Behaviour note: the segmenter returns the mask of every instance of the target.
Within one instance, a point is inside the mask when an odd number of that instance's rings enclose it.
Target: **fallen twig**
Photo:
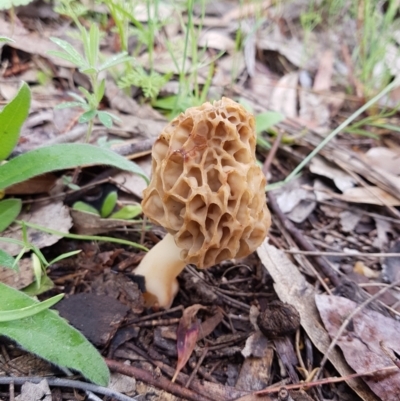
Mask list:
[[[33,376],[31,377],[0,377],[0,384],[8,384],[13,383],[19,385],[21,385],[27,382],[38,383],[45,379],[50,386],[62,387],[78,389],[85,391],[90,391],[94,393],[101,394],[115,399],[119,401],[130,401],[137,400],[137,398],[132,398],[117,392],[111,389],[100,386],[93,384],[74,380],[58,378],[53,378]]]
[[[173,383],[168,379],[159,374],[158,375],[153,372],[151,372],[132,366],[125,365],[120,362],[108,359],[105,360],[110,370],[133,377],[148,384],[161,389],[176,396],[193,401],[213,401],[213,399],[205,396],[183,387],[175,383]]]
[[[359,377],[367,376],[371,376],[375,374],[386,372],[391,373],[399,370],[398,366],[390,366],[388,367],[384,367],[380,369],[375,370],[362,373],[356,373],[342,377],[335,377],[323,379],[318,380],[310,382],[305,382],[289,385],[283,386],[288,390],[306,389],[320,385],[336,383],[350,380]],[[261,390],[252,394],[259,395],[259,396],[279,392],[282,387],[273,387],[267,389]]]

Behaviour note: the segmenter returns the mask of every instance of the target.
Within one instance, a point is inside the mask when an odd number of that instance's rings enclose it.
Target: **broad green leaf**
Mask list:
[[[7,199],[0,201],[0,232],[4,231],[17,217],[21,211],[22,203],[20,199]],[[0,165],[0,169],[2,168]]]
[[[39,148],[16,157],[0,167],[0,190],[38,175],[57,170],[69,169],[85,165],[110,165],[140,175],[148,184],[148,178],[142,169],[136,164],[130,161],[110,150],[87,144],[59,144],[50,146]]]
[[[28,115],[30,106],[31,96],[30,90],[27,84],[23,82],[17,94],[3,109],[0,113],[0,160],[5,160],[17,144],[21,128]]]
[[[9,269],[17,270],[18,267],[15,265],[15,261],[14,257],[10,255],[4,251],[0,249],[0,267],[11,268]]]
[[[255,115],[256,127],[256,133],[258,134],[270,128],[280,122],[284,120],[284,115],[278,112],[274,112],[271,111],[267,112],[261,113],[256,116]]]
[[[100,214],[98,210],[92,206],[82,201],[78,201],[74,203],[72,207],[75,210],[81,211],[83,212],[95,214],[95,215],[100,216]]]
[[[140,214],[142,213],[142,209],[140,205],[126,205],[116,212],[112,214],[109,218],[112,219],[117,219],[128,220],[132,219],[136,217]]]
[[[17,307],[17,309],[8,309],[8,306],[14,306],[12,301],[4,306],[0,307],[0,335],[1,333],[1,323],[4,323],[27,318],[35,315],[50,308],[52,306],[58,302],[63,298],[64,294],[60,294],[42,302],[36,302],[28,306],[22,307]],[[0,283],[0,290],[4,290],[2,288],[5,284]],[[2,302],[5,302],[4,298]],[[0,297],[1,300],[1,294]]]
[[[69,61],[80,67],[83,67],[87,65],[86,61],[83,58],[75,48],[69,43],[68,42],[58,38],[52,37],[49,39],[52,41],[64,50],[67,54],[63,53],[53,51],[49,51],[48,54],[49,54],[66,59]],[[68,58],[70,59],[66,58],[66,54],[70,57]]]
[[[28,4],[32,2],[34,0],[0,0],[0,10],[8,10],[12,8],[13,7],[23,6]]]
[[[109,216],[111,214],[115,207],[118,197],[118,195],[116,191],[111,191],[113,192],[108,193],[103,202],[100,212],[101,217],[105,218]]]
[[[84,336],[71,326],[55,312],[50,310],[45,310],[32,316],[18,320],[0,323],[0,334],[12,339],[18,343],[25,349],[59,366],[65,367],[79,371],[89,380],[99,385],[107,386],[109,379],[109,371],[103,359],[96,349],[86,340]],[[39,303],[25,294],[0,283],[0,311],[7,311],[40,305]]]
[[[98,117],[100,121],[105,127],[110,128],[112,127],[113,123],[112,117],[111,117],[109,113],[103,111],[99,111],[97,114]]]

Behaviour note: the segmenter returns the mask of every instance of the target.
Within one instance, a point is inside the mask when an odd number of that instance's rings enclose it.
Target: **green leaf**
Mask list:
[[[132,57],[127,55],[127,52],[122,52],[110,58],[105,62],[103,64],[99,66],[98,71],[100,72],[114,66],[125,62],[132,61],[133,59]]]
[[[63,58],[71,62],[77,66],[83,68],[88,65],[87,64],[86,62],[83,58],[75,48],[69,43],[68,42],[58,38],[52,37],[49,39],[52,41],[64,50],[67,53],[58,52],[54,51],[50,51],[47,53],[58,57]]]
[[[4,36],[0,36],[0,42],[14,42],[14,40],[8,37]],[[1,5],[4,3],[0,2],[0,7],[1,9]]]
[[[38,175],[57,170],[69,169],[85,165],[110,165],[140,175],[148,184],[149,180],[143,170],[136,164],[130,161],[110,150],[87,144],[59,144],[36,149],[16,157],[0,167],[0,190]]]
[[[63,298],[64,294],[60,294],[42,302],[35,302],[28,306],[23,307],[19,306],[15,309],[9,309],[9,306],[20,305],[17,303],[13,304],[13,299],[11,299],[6,303],[5,307],[0,307],[0,323],[9,322],[22,319],[36,315],[36,314],[46,310],[58,302]],[[0,283],[0,289],[3,290],[4,284]],[[0,325],[0,335],[1,333],[1,324]],[[0,300],[1,298],[2,294],[0,296]]]
[[[84,66],[86,67],[80,69],[80,73],[81,72],[84,74],[89,75],[97,73],[97,72],[96,68],[87,66]]]
[[[87,104],[86,103],[86,99],[82,97],[74,92],[69,91],[68,94],[70,96],[73,98],[77,101],[81,103]]]
[[[97,114],[100,121],[105,127],[110,128],[112,127],[113,123],[113,121],[111,115],[108,113],[103,111],[99,111]]]
[[[274,112],[271,111],[267,112],[261,113],[256,116],[255,115],[256,127],[256,133],[258,134],[264,131],[265,131],[275,125],[284,120],[284,115],[278,112]]]
[[[17,144],[21,128],[27,117],[29,112],[31,97],[30,90],[27,84],[23,82],[17,94],[3,109],[0,113],[0,160],[7,158]]]
[[[20,199],[8,199],[0,201],[0,232],[4,231],[16,218],[19,214],[21,210],[22,204]]]
[[[83,108],[88,105],[86,103],[86,102],[84,103],[76,101],[73,101],[69,102],[64,102],[56,106],[55,105],[55,109],[63,109],[68,108],[79,107]]]
[[[43,275],[39,288],[36,283],[37,282],[34,282],[21,290],[24,293],[30,296],[36,296],[41,294],[54,288],[54,284],[52,280],[46,275]]]
[[[86,55],[88,59],[90,64],[93,68],[97,66],[97,61],[99,52],[99,48],[100,34],[97,24],[93,23],[92,22],[89,33],[90,47],[89,51],[90,53]]]
[[[32,265],[35,278],[36,287],[37,289],[40,288],[41,284],[42,270],[42,265],[40,260],[38,256],[34,253],[32,253],[31,257],[32,261]]]
[[[99,385],[107,386],[109,379],[109,371],[103,359],[96,349],[86,340],[84,336],[71,326],[55,312],[50,310],[45,310],[32,316],[18,320],[0,323],[0,334],[12,339],[17,342],[25,349],[59,366],[65,367],[79,371],[89,380]],[[0,283],[0,310],[7,311],[30,307],[40,304],[25,294]]]
[[[12,8],[13,7],[23,6],[28,4],[32,2],[34,0],[0,0],[0,10],[8,10]]]
[[[128,220],[132,219],[136,217],[142,213],[142,210],[141,205],[126,205],[116,212],[112,214],[109,218],[112,219],[117,219]]]
[[[77,251],[72,251],[64,253],[58,256],[49,262],[49,265],[51,265],[60,261],[61,260],[68,258],[75,255],[79,254],[82,250],[75,250]]]
[[[101,81],[96,95],[97,97],[97,102],[100,103],[104,95],[105,91],[105,79],[104,79],[102,80]]]
[[[81,211],[83,212],[95,214],[95,215],[100,216],[100,214],[97,209],[90,205],[82,201],[78,201],[74,203],[72,207],[75,210]]]
[[[79,119],[79,123],[85,123],[89,121],[93,118],[94,118],[97,113],[97,110],[92,110],[94,109],[90,110],[89,110],[82,114]]]
[[[108,193],[103,202],[100,212],[101,217],[105,218],[109,216],[111,214],[115,207],[118,197],[117,191],[113,191],[109,193]]]
[[[0,266],[3,267],[12,269],[17,271],[18,270],[18,266],[16,266],[14,257],[9,254],[6,252],[0,249]]]

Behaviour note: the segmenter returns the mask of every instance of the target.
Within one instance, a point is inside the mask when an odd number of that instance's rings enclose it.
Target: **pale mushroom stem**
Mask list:
[[[152,306],[158,304],[159,307],[167,309],[172,305],[173,300],[179,289],[179,285],[176,278],[184,268],[186,264],[180,257],[181,250],[177,246],[172,235],[168,234],[148,252],[134,272],[135,275],[144,277],[146,291],[144,294],[146,306]]]

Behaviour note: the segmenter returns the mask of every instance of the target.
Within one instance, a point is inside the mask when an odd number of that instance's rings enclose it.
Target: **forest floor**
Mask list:
[[[267,180],[267,202],[273,221],[267,237],[257,250],[246,258],[227,260],[204,271],[189,264],[178,278],[180,288],[170,310],[146,309],[140,289],[130,278],[146,253],[166,234],[165,229],[150,223],[141,215],[140,202],[147,182],[139,175],[98,164],[54,171],[5,189],[5,198],[21,198],[23,206],[18,220],[45,227],[47,231],[28,226],[26,238],[48,261],[73,251],[82,251],[48,266],[37,286],[38,275],[29,251],[19,260],[19,272],[0,267],[0,282],[38,297],[42,301],[63,292],[66,297],[54,307],[100,351],[112,373],[107,395],[96,385],[89,386],[78,373],[47,362],[21,349],[11,336],[0,337],[0,400],[61,400],[106,399],[222,401],[291,400],[333,401],[338,400],[398,400],[400,389],[400,240],[400,141],[399,136],[400,18],[393,0],[383,4],[374,0],[313,2],[307,1],[249,1],[183,2],[104,0],[94,3],[63,0],[55,6],[40,0],[0,14],[0,35],[14,40],[0,44],[0,105],[6,105],[15,96],[23,80],[29,85],[32,97],[29,114],[21,130],[20,139],[9,160],[44,146],[87,141],[104,149],[110,149],[132,161],[150,177],[152,145],[169,121],[187,109],[228,96],[255,115],[257,138],[257,159]],[[102,63],[125,51],[130,57],[95,74],[71,56],[58,57],[64,49],[56,39],[67,41],[86,60],[99,52]],[[94,26],[99,27],[99,41],[86,48],[82,37]],[[13,223],[0,236],[22,240],[24,229]],[[48,381],[24,391],[17,376]],[[0,249],[15,257],[22,249],[14,244],[0,241]],[[130,245],[93,239],[100,235],[134,242]],[[109,214],[125,207],[130,212],[122,219]],[[110,196],[114,198],[111,213],[103,213]],[[58,107],[64,102],[76,102],[69,107]],[[54,377],[72,380],[59,383]]]

